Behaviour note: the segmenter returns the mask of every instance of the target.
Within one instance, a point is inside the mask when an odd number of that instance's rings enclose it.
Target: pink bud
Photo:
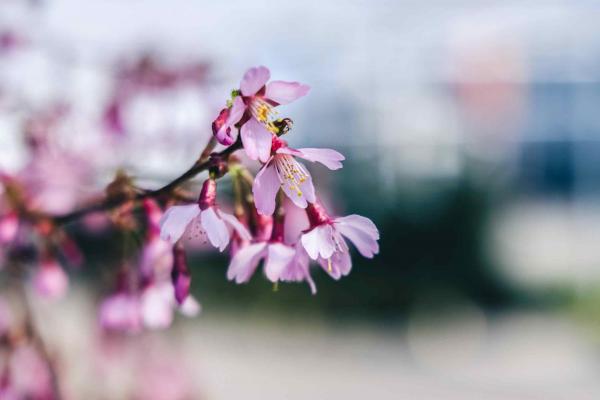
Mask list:
[[[171,275],[176,299],[179,305],[183,304],[186,298],[188,297],[191,284],[191,275],[188,268],[184,250],[182,245],[179,244],[174,247],[173,253],[174,257],[174,263]]]
[[[229,135],[231,131],[231,127],[227,127],[224,134],[218,135],[218,133],[228,120],[230,113],[230,108],[223,108],[220,112],[216,119],[213,121],[212,126],[213,134],[217,139],[220,143],[227,146],[233,144],[233,138]]]

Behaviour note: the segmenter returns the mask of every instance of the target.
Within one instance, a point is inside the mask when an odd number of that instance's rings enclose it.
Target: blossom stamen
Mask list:
[[[303,195],[300,185],[304,183],[308,178],[308,173],[291,155],[278,155],[275,162],[276,170],[281,184],[287,184],[291,191],[296,191],[299,197]]]

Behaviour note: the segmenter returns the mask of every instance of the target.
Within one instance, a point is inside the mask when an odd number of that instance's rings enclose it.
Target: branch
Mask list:
[[[49,218],[57,225],[66,224],[84,216],[90,213],[109,210],[117,207],[128,201],[132,201],[141,200],[147,198],[156,198],[168,194],[182,184],[204,171],[215,165],[215,161],[222,159],[226,159],[234,152],[242,148],[241,140],[239,139],[233,144],[221,152],[210,154],[210,152],[215,145],[215,141],[211,138],[209,142],[199,158],[189,169],[169,183],[160,188],[152,190],[143,190],[133,196],[108,197],[94,204],[89,205],[69,213]]]

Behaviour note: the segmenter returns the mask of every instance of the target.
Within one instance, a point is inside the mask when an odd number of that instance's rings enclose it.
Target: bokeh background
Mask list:
[[[148,386],[161,381],[186,389],[160,398],[223,399],[361,399],[367,396],[383,399],[594,399],[600,391],[600,112],[600,8],[592,1],[327,1],[53,0],[4,0],[0,6],[0,169],[16,173],[28,163],[23,125],[33,113],[63,112],[53,134],[63,149],[92,163],[94,174],[74,189],[62,174],[56,187],[90,196],[110,182],[117,168],[124,168],[147,187],[157,187],[188,168],[210,136],[210,123],[248,66],[267,65],[275,79],[296,80],[312,85],[311,95],[284,109],[296,124],[288,139],[292,145],[335,148],[347,156],[344,169],[332,173],[316,166],[312,169],[319,192],[339,216],[355,212],[373,219],[381,231],[381,252],[373,261],[354,256],[353,273],[337,283],[315,270],[318,294],[312,297],[305,285],[281,285],[277,291],[258,275],[248,285],[238,286],[225,279],[226,256],[202,250],[192,253],[193,292],[202,303],[203,313],[194,319],[178,319],[171,329],[130,337],[117,348],[98,348],[94,331],[95,305],[106,284],[104,269],[111,267],[113,238],[72,231],[88,259],[83,269],[73,272],[72,292],[58,303],[35,303],[36,318],[51,350],[60,355],[61,382],[74,399],[130,399],[132,385]],[[186,76],[172,85],[144,88],[127,100],[116,128],[109,109],[119,96],[124,74],[138,66],[175,71]],[[97,352],[106,354],[105,365],[90,367]]]

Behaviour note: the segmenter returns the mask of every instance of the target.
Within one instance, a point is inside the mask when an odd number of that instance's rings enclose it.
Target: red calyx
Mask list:
[[[309,203],[306,209],[306,213],[310,223],[310,229],[323,224],[331,222],[331,219],[327,213],[324,207],[318,201],[314,203]]]
[[[216,201],[217,187],[215,179],[210,179],[205,180],[202,187],[198,200],[198,204],[201,210],[204,210],[215,205]]]

